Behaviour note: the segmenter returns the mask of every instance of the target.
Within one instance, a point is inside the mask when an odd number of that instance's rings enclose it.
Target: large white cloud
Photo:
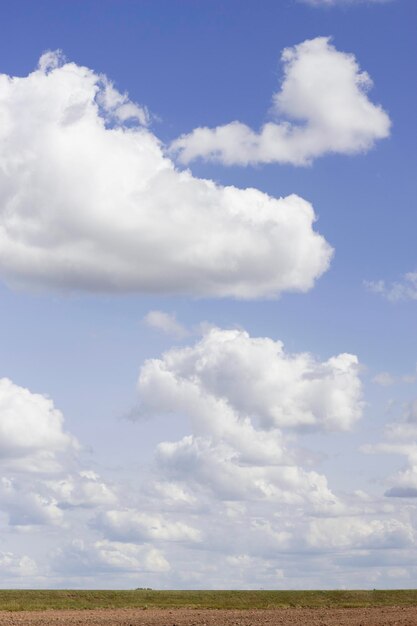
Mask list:
[[[212,328],[192,347],[170,349],[161,359],[149,359],[142,367],[139,380],[140,395],[147,411],[182,411],[193,417],[194,427],[198,433],[204,434],[205,427],[209,422],[211,431],[227,438],[235,436],[234,427],[238,422],[241,429],[250,428],[253,421],[263,429],[282,428],[305,428],[331,430],[347,430],[359,419],[361,412],[361,387],[358,375],[358,361],[355,355],[341,354],[322,362],[309,353],[287,354],[284,349],[282,342],[263,337],[255,339],[243,330],[226,330]]]
[[[216,441],[208,437],[188,436],[178,442],[160,443],[157,452],[157,462],[167,478],[181,481],[199,494],[206,493],[220,500],[260,501],[264,500],[281,505],[305,506],[307,510],[312,510],[321,512],[339,509],[339,501],[329,488],[326,477],[318,472],[304,469],[288,461],[278,466],[279,458],[269,463],[263,459],[258,462],[247,463],[243,462],[239,444],[233,445]],[[273,442],[273,434],[269,434]]]
[[[281,342],[265,338],[253,338],[243,331],[212,328],[194,346],[172,349],[158,359],[148,360],[142,367],[139,379],[141,411],[149,414],[168,413],[181,413],[190,417],[192,433],[179,441],[160,443],[157,449],[156,464],[166,480],[187,486],[193,491],[209,493],[222,500],[264,500],[293,505],[304,503],[316,510],[338,509],[339,503],[329,488],[323,475],[302,467],[294,446],[290,445],[282,430],[345,430],[351,427],[361,415],[361,390],[356,356],[343,354],[321,363],[308,353],[291,355],[285,353]]]
[[[170,293],[251,298],[277,295],[284,290],[307,291],[328,267],[332,252],[325,240],[313,230],[315,215],[310,203],[294,195],[281,199],[273,198],[257,190],[218,186],[214,181],[194,178],[189,171],[178,171],[164,153],[161,143],[142,123],[146,121],[146,112],[116,91],[106,78],[74,63],[61,63],[58,54],[48,53],[41,58],[38,70],[23,78],[0,75],[0,275],[9,283],[23,286],[92,291]]]
[[[273,95],[273,111],[278,121],[267,122],[258,133],[239,121],[214,128],[200,127],[174,141],[171,149],[177,153],[181,162],[188,163],[198,157],[219,161],[227,165],[244,165],[260,163],[290,163],[294,165],[306,165],[319,156],[329,153],[352,154],[369,150],[376,140],[388,137],[391,120],[381,107],[372,103],[366,95],[372,84],[369,74],[361,71],[354,56],[337,50],[330,42],[329,37],[319,37],[283,50],[284,78],[280,91]]]

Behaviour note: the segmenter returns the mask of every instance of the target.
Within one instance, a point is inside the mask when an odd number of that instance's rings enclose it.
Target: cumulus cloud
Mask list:
[[[211,585],[225,585],[224,571],[234,580],[245,563],[257,568],[256,576],[271,585],[276,570],[284,578],[283,569],[279,565],[288,553],[298,550],[311,553],[313,546],[306,541],[310,520],[320,516],[341,516],[345,510],[344,502],[332,492],[325,475],[312,469],[309,454],[298,447],[296,435],[313,431],[346,431],[360,419],[362,409],[361,390],[357,359],[352,355],[342,354],[321,362],[309,353],[287,354],[281,342],[266,338],[253,338],[243,330],[225,330],[207,327],[202,337],[192,345],[169,350],[159,358],[146,361],[141,369],[138,383],[142,414],[153,415],[161,414],[184,415],[190,420],[190,433],[177,441],[163,441],[157,446],[155,456],[141,489],[142,504],[134,508],[118,507],[109,508],[96,517],[92,526],[112,542],[151,542],[158,547],[162,545],[169,561],[184,571],[184,585],[190,584],[190,569],[195,585],[203,584],[205,570],[201,563],[202,559],[209,564]]]
[[[19,579],[36,575],[37,571],[37,566],[35,561],[31,557],[17,555],[11,552],[0,552],[0,570],[3,580],[8,576],[14,576]]]
[[[337,496],[323,473],[313,469],[313,455],[298,447],[298,436],[307,431],[345,430],[355,424],[362,410],[356,358],[320,361],[309,354],[287,354],[281,343],[265,338],[252,338],[242,330],[226,331],[211,327],[194,345],[170,350],[154,362],[147,361],[142,370],[150,377],[141,382],[143,408],[151,414],[171,411],[189,416],[191,433],[178,441],[164,441],[158,445],[153,462],[127,483],[108,483],[95,471],[83,469],[77,457],[70,464],[63,453],[56,451],[56,463],[42,472],[30,465],[13,471],[8,464],[0,481],[1,522],[8,521],[8,541],[16,540],[18,550],[8,544],[9,553],[0,556],[0,570],[10,586],[21,585],[20,574],[30,576],[32,581],[47,575],[48,584],[87,586],[99,583],[104,586],[155,586],[171,588],[209,585],[218,589],[232,580],[242,587],[254,584],[270,587],[296,585],[324,586],[346,580],[346,567],[337,563],[343,558],[355,567],[364,553],[375,559],[382,551],[403,550],[410,557],[415,540],[411,517],[364,495]],[[388,446],[404,455],[417,466],[416,446],[396,440]],[[295,416],[292,420],[273,409],[281,403],[292,407]],[[395,562],[404,566],[402,580],[411,571],[403,555]],[[410,497],[414,476],[404,477],[404,488]],[[413,405],[404,407],[404,420],[413,418]],[[333,393],[342,411],[336,419],[332,400]],[[359,571],[351,581],[366,580]],[[400,480],[388,486],[401,487]],[[67,544],[65,537],[77,538]]]
[[[157,451],[157,460],[160,468],[166,476],[188,484],[196,492],[205,492],[223,501],[230,500],[253,501],[265,500],[286,505],[304,505],[313,510],[322,511],[332,509],[337,510],[339,502],[329,488],[326,477],[316,472],[299,467],[289,460],[278,465],[279,457],[274,461],[268,463],[266,459],[246,463],[241,459],[242,455],[239,443],[235,445],[220,442],[208,437],[188,436],[179,441],[159,444]],[[270,433],[272,443],[276,445],[274,434]]]
[[[288,504],[307,503],[313,508],[337,507],[338,503],[321,474],[301,467],[293,446],[288,445],[288,437],[282,431],[325,430],[347,430],[358,420],[361,414],[361,388],[356,357],[344,353],[321,363],[308,353],[291,355],[285,353],[282,343],[268,338],[251,338],[246,331],[211,328],[194,346],[172,349],[158,359],[148,360],[142,367],[138,385],[143,412],[150,414],[167,413],[182,413],[190,418],[192,433],[179,441],[160,443],[157,448],[156,460],[159,470],[170,481],[188,486],[192,492],[202,490],[224,500],[269,500]]]
[[[177,321],[175,314],[171,314],[157,310],[151,310],[144,318],[145,323],[150,327],[160,331],[175,338],[180,339],[188,335],[187,329]]]
[[[66,524],[66,512],[70,509],[99,509],[104,506],[114,506],[118,500],[114,491],[96,472],[84,468],[80,458],[81,447],[75,437],[64,429],[64,415],[55,407],[53,401],[47,396],[35,393],[14,383],[6,377],[0,380],[0,465],[2,472],[0,483],[0,509],[4,514],[9,527],[27,530],[42,526],[60,527]]]
[[[10,548],[15,540],[19,549],[29,542],[28,555],[18,556],[11,551],[0,554],[0,571],[11,586],[19,585],[23,576],[39,581],[44,577],[63,576],[60,583],[72,576],[88,581],[97,576],[104,581],[115,575],[120,580],[129,580],[130,576],[160,575],[169,572],[170,564],[159,547],[161,543],[191,544],[201,542],[200,530],[172,516],[165,516],[154,511],[141,511],[121,505],[122,483],[109,483],[96,471],[85,468],[80,444],[64,427],[64,417],[50,398],[21,387],[7,379],[0,379],[0,464],[2,471],[0,482],[0,512],[2,527],[7,530]],[[182,488],[167,484],[158,491],[163,498],[178,497]],[[67,534],[78,538],[66,545],[64,538]],[[38,559],[38,545],[48,557]],[[142,498],[140,504],[146,507],[150,504]],[[135,498],[129,489],[131,506]]]
[[[26,476],[22,481],[15,478],[2,477],[0,481],[0,508],[6,513],[8,520],[10,526],[26,527],[50,525],[60,525],[63,520],[63,511],[58,507],[58,502],[54,496],[47,491],[42,483],[32,483]]]
[[[102,540],[89,544],[82,539],[76,539],[56,551],[53,557],[53,567],[61,572],[74,573],[83,575],[117,571],[124,572],[132,572],[138,575],[142,572],[156,572],[160,573],[168,571],[171,567],[162,552],[149,545],[140,545]]]
[[[402,280],[388,284],[384,280],[372,281],[365,281],[364,283],[366,288],[373,293],[378,294],[390,301],[393,302],[408,300],[417,300],[417,271],[407,273],[403,276]]]
[[[71,507],[79,507],[92,508],[103,505],[111,506],[116,503],[117,498],[114,492],[100,477],[96,472],[89,470],[83,470],[73,474],[69,474],[57,480],[49,480],[45,483],[58,502],[59,506],[63,509]]]
[[[358,375],[358,361],[356,356],[342,353],[321,363],[310,353],[286,354],[282,342],[266,338],[252,338],[244,330],[226,330],[212,328],[192,347],[171,349],[160,359],[147,360],[140,371],[139,390],[142,401],[147,410],[157,412],[181,411],[193,416],[194,427],[203,434],[207,422],[212,430],[226,437],[236,423],[248,428],[253,422],[263,429],[284,428],[307,428],[327,430],[348,430],[361,416],[361,387]]]
[[[142,542],[151,540],[166,541],[176,541],[197,542],[201,541],[201,534],[199,530],[179,521],[169,521],[160,515],[145,513],[130,509],[126,510],[109,510],[102,514],[96,521],[96,525],[107,533],[113,540],[122,541]]]
[[[313,230],[315,215],[311,205],[296,195],[277,200],[255,189],[240,189],[193,177],[189,171],[179,171],[165,154],[160,141],[143,123],[148,121],[146,112],[119,93],[104,76],[74,63],[64,63],[57,53],[48,53],[41,58],[38,68],[26,77],[0,76],[0,274],[9,284],[31,287],[110,292],[180,293],[204,296],[249,298],[277,296],[281,291],[307,291],[329,266],[332,250],[325,240]]]
[[[60,467],[58,458],[61,453],[79,448],[75,438],[63,429],[64,418],[61,412],[55,408],[52,400],[44,395],[32,393],[27,389],[17,385],[7,378],[1,378],[0,383],[0,465],[34,471],[50,471]]]
[[[311,522],[307,536],[307,541],[310,546],[328,549],[353,548],[367,549],[372,548],[387,548],[413,546],[415,539],[415,532],[410,522],[403,522],[395,518],[386,520],[376,519],[367,520],[365,516],[362,518],[352,517],[317,519]]]
[[[295,165],[307,165],[316,158],[328,153],[353,154],[369,150],[377,140],[389,136],[390,119],[380,106],[372,103],[366,94],[373,85],[369,75],[360,69],[354,56],[337,50],[330,42],[329,37],[319,37],[283,50],[282,57],[284,76],[280,91],[273,95],[273,112],[277,120],[266,123],[258,133],[239,121],[214,128],[200,127],[174,141],[171,148],[183,164],[199,157],[209,160],[219,161],[226,165],[245,165],[261,163],[289,163]]]

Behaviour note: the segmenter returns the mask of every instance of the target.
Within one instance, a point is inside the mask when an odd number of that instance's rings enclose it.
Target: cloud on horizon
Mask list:
[[[395,512],[379,498],[371,499],[367,494],[335,494],[324,472],[314,469],[318,458],[297,443],[306,432],[346,431],[359,421],[363,407],[357,359],[352,355],[338,355],[322,362],[309,353],[288,354],[281,343],[265,337],[252,338],[245,331],[206,328],[205,335],[187,347],[176,347],[142,365],[139,388],[142,404],[149,416],[170,412],[171,420],[180,413],[189,419],[190,433],[177,441],[159,441],[153,461],[125,479],[116,471],[116,482],[108,483],[95,470],[87,469],[64,427],[63,417],[49,398],[30,392],[5,379],[1,408],[8,408],[16,432],[32,432],[54,453],[55,463],[40,471],[32,463],[10,464],[13,454],[27,459],[12,428],[3,448],[0,506],[10,541],[15,539],[17,548],[0,555],[0,571],[11,587],[21,584],[22,577],[33,584],[90,586],[94,580],[106,585],[181,587],[208,584],[219,589],[232,579],[243,587],[254,581],[270,588],[278,585],[321,586],[349,580],[352,587],[370,578],[368,563],[359,563],[366,550],[371,559],[383,549],[396,551],[398,563],[404,564],[404,581],[412,574],[406,559],[414,554],[415,530],[404,509]],[[386,495],[396,495],[403,484],[410,498],[416,474],[411,467],[388,484],[398,491]],[[387,451],[415,456],[415,448],[400,442],[385,444]],[[415,405],[404,407],[404,421],[415,419]],[[351,567],[338,567],[341,558],[351,561]],[[42,554],[35,548],[42,532]]]

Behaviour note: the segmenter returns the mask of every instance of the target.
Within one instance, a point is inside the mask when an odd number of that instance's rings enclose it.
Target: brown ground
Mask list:
[[[374,608],[318,609],[293,608],[287,609],[224,610],[200,609],[106,609],[82,610],[54,610],[26,612],[14,612],[0,611],[0,626],[20,625],[29,626],[71,626],[76,625],[99,626],[417,626],[417,607],[372,607]]]

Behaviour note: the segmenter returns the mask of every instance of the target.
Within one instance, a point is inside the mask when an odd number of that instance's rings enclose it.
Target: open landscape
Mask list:
[[[417,626],[417,590],[324,591],[158,591],[141,589],[132,591],[22,590],[0,590],[0,625],[24,624],[35,626],[54,624],[81,624],[111,626],[260,626],[269,625],[354,626]]]
[[[0,613],[1,626],[417,626],[417,188],[416,0],[0,0]]]

